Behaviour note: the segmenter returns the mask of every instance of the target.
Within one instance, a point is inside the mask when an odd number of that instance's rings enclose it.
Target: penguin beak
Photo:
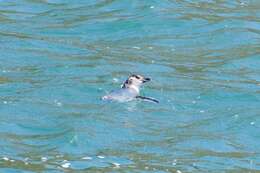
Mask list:
[[[143,83],[150,81],[151,81],[151,78],[144,78],[143,81]]]

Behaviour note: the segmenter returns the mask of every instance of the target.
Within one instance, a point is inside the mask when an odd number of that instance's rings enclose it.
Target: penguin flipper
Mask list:
[[[136,98],[141,99],[146,101],[150,101],[155,103],[159,103],[159,101],[154,98],[141,96],[136,96]]]

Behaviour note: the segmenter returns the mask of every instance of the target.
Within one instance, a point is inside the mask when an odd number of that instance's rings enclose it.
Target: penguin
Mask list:
[[[153,103],[158,103],[160,102],[156,99],[149,97],[140,96],[140,87],[145,83],[151,81],[151,78],[148,78],[141,75],[137,75],[133,74],[129,76],[126,81],[122,84],[120,89],[110,92],[109,94],[102,97],[102,100],[109,100],[123,102],[131,101],[136,99],[140,99],[146,101],[155,102]]]

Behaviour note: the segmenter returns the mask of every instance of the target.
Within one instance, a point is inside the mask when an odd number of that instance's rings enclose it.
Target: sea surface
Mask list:
[[[254,0],[42,0],[0,0],[0,173],[30,173],[34,172],[49,173],[76,172],[119,173],[227,173],[260,173],[260,0]],[[118,88],[130,74],[139,74],[152,78],[151,82],[145,84],[141,91],[142,95],[156,98],[161,102],[157,104],[138,100],[124,103],[102,101],[101,97],[110,91]]]

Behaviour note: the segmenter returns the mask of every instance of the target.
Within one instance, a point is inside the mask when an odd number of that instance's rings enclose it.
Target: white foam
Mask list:
[[[62,106],[62,103],[61,102],[57,102],[57,106],[60,106],[58,107]]]
[[[10,158],[6,157],[1,158],[6,161],[9,161],[9,159]]]
[[[28,161],[29,159],[27,156],[24,160],[24,161]]]
[[[29,158],[27,156],[25,159],[24,157],[24,161],[23,159],[25,165],[26,165],[30,164],[28,162]]]
[[[86,156],[81,158],[84,160],[92,160],[92,157]]]
[[[178,165],[177,164],[177,160],[175,158],[172,164],[174,166]]]
[[[71,144],[77,143],[78,139],[78,136],[76,135],[74,135],[70,141]]]
[[[100,155],[96,157],[99,157],[97,158],[104,159],[105,157]]]
[[[115,82],[118,82],[120,80],[117,78],[113,78],[114,83]]]
[[[64,162],[61,166],[64,168],[69,168],[71,165],[71,163],[67,162],[65,164]]]
[[[47,157],[41,157],[41,161],[44,162],[46,162],[48,160]]]
[[[113,164],[115,168],[120,168],[120,164],[115,162],[111,163]]]
[[[137,46],[134,46],[131,48],[140,50],[141,48]]]
[[[57,106],[61,107],[63,104],[57,100],[54,100],[54,102]]]

